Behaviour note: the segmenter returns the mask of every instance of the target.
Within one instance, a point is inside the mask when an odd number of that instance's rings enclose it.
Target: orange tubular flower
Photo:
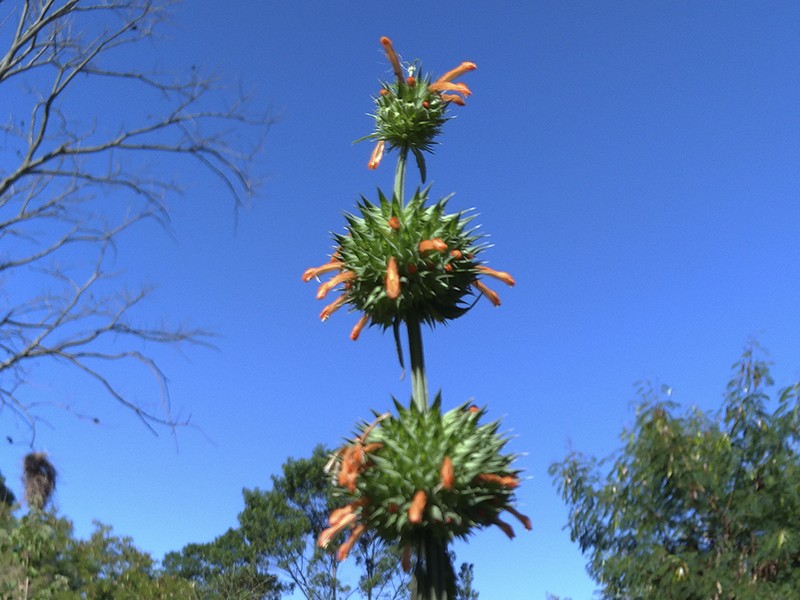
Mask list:
[[[471,91],[465,84],[461,83],[444,82],[440,80],[431,84],[428,88],[432,91],[445,92],[456,92],[461,94],[466,97],[471,96]]]
[[[423,512],[425,508],[427,500],[427,496],[425,492],[419,489],[413,497],[412,503],[408,511],[409,523],[418,524],[422,522]]]
[[[364,327],[368,324],[369,320],[369,316],[365,314],[359,320],[353,328],[350,334],[350,338],[352,341],[356,341]]]
[[[446,73],[439,78],[436,83],[443,82],[449,82],[462,75],[477,68],[476,64],[472,62],[462,62],[459,66]]]
[[[366,454],[374,451],[379,449],[383,447],[383,444],[379,442],[375,442],[368,444],[363,447],[363,452]]]
[[[367,505],[369,501],[367,497],[363,497],[343,507],[335,509],[330,514],[328,522],[330,526],[336,526],[342,519],[351,514],[357,509]]]
[[[449,456],[445,456],[444,460],[443,460],[440,473],[441,477],[441,484],[444,489],[449,490],[453,488],[455,483],[454,470],[453,464],[451,459]]]
[[[442,239],[438,238],[428,240],[424,240],[419,243],[418,248],[419,252],[425,252],[433,250],[440,252],[444,252],[447,251],[447,246]]]
[[[356,274],[351,271],[343,271],[328,281],[322,284],[318,289],[316,296],[318,300],[324,298],[328,292],[339,284],[355,278]]]
[[[324,322],[337,310],[346,303],[347,299],[346,295],[342,294],[333,302],[324,307],[324,308],[320,314],[320,319]]]
[[[516,510],[516,509],[512,507],[508,507],[505,509],[518,519],[528,531],[532,530],[532,526],[530,518]]]
[[[516,477],[510,476],[500,476],[496,474],[488,473],[483,473],[476,476],[477,481],[485,483],[491,483],[512,489],[517,487],[519,483]]]
[[[507,523],[501,520],[496,518],[492,523],[496,525],[511,539],[515,538],[515,533],[512,527]]]
[[[359,538],[366,530],[366,526],[362,523],[356,525],[347,541],[340,546],[337,552],[337,560],[341,562],[347,558],[352,547]]]
[[[501,281],[509,286],[515,286],[515,280],[509,273],[495,270],[483,265],[480,265],[475,268],[479,271],[484,274],[497,279]]]
[[[320,275],[328,272],[341,269],[344,266],[342,262],[338,260],[332,259],[329,263],[315,268],[310,268],[305,271],[302,276],[302,281],[307,282]]]
[[[411,571],[411,563],[412,547],[409,545],[404,545],[403,550],[401,564],[403,571],[407,573]]]
[[[400,293],[400,280],[396,260],[393,256],[389,258],[385,280],[385,285],[387,297],[393,300],[399,297]]]
[[[441,96],[442,100],[446,102],[450,102],[460,106],[465,106],[466,104],[463,98],[454,94],[442,94]]]
[[[377,169],[382,159],[384,152],[385,144],[384,140],[379,140],[374,148],[367,166],[371,170]]]
[[[388,37],[384,36],[379,39],[384,48],[384,50],[391,64],[396,77],[399,83],[403,81],[403,74],[398,55],[394,49],[391,41]]]
[[[325,548],[336,535],[346,527],[350,525],[357,517],[356,513],[352,513],[345,516],[335,525],[327,528],[321,532],[318,538],[317,543],[319,547]]]
[[[501,302],[498,294],[489,288],[479,280],[473,280],[472,285],[480,291],[484,295],[485,295],[494,306],[500,306]]]

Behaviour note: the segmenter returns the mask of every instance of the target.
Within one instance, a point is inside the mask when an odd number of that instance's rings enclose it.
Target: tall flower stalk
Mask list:
[[[445,212],[449,196],[432,203],[429,198],[430,187],[418,188],[406,198],[405,187],[409,155],[414,156],[422,184],[426,181],[425,154],[433,150],[451,104],[464,105],[472,90],[456,79],[477,67],[467,61],[435,80],[424,74],[417,63],[404,67],[389,38],[380,38],[395,78],[383,84],[375,100],[375,131],[364,138],[376,142],[367,166],[376,170],[386,154],[397,150],[398,156],[391,198],[379,190],[375,203],[362,196],[355,213],[346,213],[346,233],[333,235],[337,247],[327,263],[305,271],[303,281],[331,275],[316,291],[320,300],[335,290],[339,295],[320,312],[323,322],[344,305],[361,314],[349,337],[355,341],[368,324],[393,329],[399,350],[399,329],[404,323],[407,330],[412,387],[410,406],[394,401],[395,414],[375,412],[376,420],[358,425],[355,436],[336,453],[331,463],[334,484],[345,505],[331,513],[328,527],[317,539],[323,548],[348,531],[337,552],[342,561],[360,535],[369,530],[403,549],[403,569],[412,570],[412,596],[416,600],[446,600],[455,597],[455,576],[448,548],[454,537],[467,538],[475,529],[495,524],[511,538],[515,532],[499,515],[508,511],[530,530],[530,520],[514,508],[514,489],[519,485],[519,471],[511,467],[516,456],[502,452],[509,438],[499,432],[500,421],[481,423],[487,409],[465,404],[443,413],[441,395],[430,401],[427,386],[422,335],[423,324],[431,326],[461,317],[476,303],[470,296],[485,296],[497,307],[501,299],[481,278],[491,276],[513,287],[515,279],[507,273],[492,269],[477,259],[487,246],[471,224],[472,214]]]

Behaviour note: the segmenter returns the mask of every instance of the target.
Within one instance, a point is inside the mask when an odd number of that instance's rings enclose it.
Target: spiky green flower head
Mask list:
[[[501,512],[508,511],[520,520],[526,529],[531,529],[530,520],[514,508],[514,489],[519,485],[519,471],[512,467],[516,455],[502,452],[509,438],[499,432],[500,421],[481,423],[485,410],[466,404],[445,413],[441,412],[441,396],[437,397],[430,409],[421,410],[413,403],[408,408],[395,401],[397,415],[381,415],[372,425],[363,424],[355,441],[340,451],[337,462],[336,479],[338,493],[350,502],[331,515],[329,528],[319,537],[319,544],[325,546],[344,528],[351,527],[357,532],[372,530],[384,540],[415,548],[432,537],[446,543],[456,537],[465,538],[476,529],[491,525],[499,526],[509,537],[515,536],[511,526],[500,519]]]
[[[465,62],[434,81],[431,76],[423,73],[417,62],[406,69],[409,75],[405,75],[398,56],[388,37],[382,37],[381,42],[394,71],[395,81],[382,83],[380,93],[375,97],[374,132],[356,141],[371,139],[377,142],[367,167],[374,169],[378,167],[384,153],[397,148],[404,153],[410,150],[415,156],[423,183],[427,177],[423,152],[431,152],[443,125],[448,119],[446,112],[451,103],[465,105],[464,98],[472,93],[465,84],[452,81],[457,77],[476,68],[475,63]]]
[[[341,293],[335,301],[325,307],[320,316],[323,321],[344,304],[364,314],[350,335],[354,340],[367,323],[387,327],[410,321],[423,322],[432,325],[458,318],[472,306],[465,300],[476,291],[488,297],[493,304],[500,305],[499,297],[479,279],[480,275],[492,276],[512,286],[515,280],[507,273],[494,270],[477,262],[477,256],[486,246],[470,223],[472,217],[462,212],[446,213],[447,198],[429,204],[427,189],[417,191],[405,206],[395,197],[388,199],[379,189],[377,204],[362,197],[356,214],[346,214],[346,233],[333,235],[338,248],[329,263],[306,271],[303,276],[305,282],[326,272],[339,271],[336,275],[320,286],[317,297],[322,298],[338,286]]]

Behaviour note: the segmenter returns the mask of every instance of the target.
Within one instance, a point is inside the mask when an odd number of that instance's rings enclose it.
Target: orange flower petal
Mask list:
[[[466,104],[463,98],[457,95],[453,94],[442,94],[441,97],[444,102],[451,102],[454,104],[461,106],[465,106]]]
[[[352,341],[356,341],[364,327],[368,324],[369,320],[369,316],[365,314],[359,320],[351,331],[350,338]]]
[[[435,239],[425,240],[421,241],[418,245],[419,252],[424,252],[432,250],[443,252],[447,251],[447,246],[443,240],[439,238],[433,238]]]
[[[480,265],[475,268],[479,271],[484,274],[497,279],[510,286],[515,286],[515,280],[509,273],[495,270],[483,265]]]
[[[400,65],[399,57],[393,47],[391,40],[387,36],[382,36],[379,42],[384,46],[384,50],[390,62],[398,82],[402,82],[403,76],[402,69]]]
[[[343,271],[324,283],[318,288],[316,299],[321,299],[325,297],[329,291],[339,284],[350,280],[356,277],[355,273],[351,271]]]
[[[411,565],[412,547],[409,545],[404,545],[403,550],[401,564],[403,571],[407,573],[411,571]]]
[[[385,281],[385,285],[387,297],[393,300],[399,297],[400,293],[400,282],[396,259],[390,256],[387,266]]]
[[[449,490],[453,488],[455,483],[453,462],[449,456],[445,456],[443,460],[440,473],[442,486],[444,489]]]
[[[324,308],[320,314],[320,319],[324,322],[337,310],[346,303],[347,299],[346,295],[342,294],[333,302],[324,307]]]
[[[388,221],[388,223],[391,229],[395,230],[399,230],[401,226],[401,224],[398,217],[396,216],[392,216]]]
[[[343,268],[343,264],[340,260],[332,259],[330,262],[318,267],[306,269],[302,276],[302,281],[307,282],[320,275],[325,273]]]
[[[476,476],[476,480],[483,483],[487,483],[496,484],[504,487],[515,488],[519,485],[517,478],[510,476],[502,476],[490,473],[483,473]]]
[[[366,527],[363,523],[359,523],[353,530],[347,541],[340,546],[337,552],[337,560],[341,562],[347,558],[352,547],[359,538],[366,531]]]
[[[500,306],[501,302],[498,294],[489,288],[479,280],[472,281],[472,285],[476,288],[495,306]]]
[[[462,62],[459,66],[449,71],[440,77],[436,82],[444,82],[451,81],[460,76],[468,72],[476,69],[477,65],[472,62]]]
[[[367,166],[368,168],[373,170],[378,168],[383,156],[385,145],[384,140],[379,140],[376,144],[374,148]]]
[[[409,523],[417,524],[421,523],[423,514],[427,500],[427,496],[425,492],[419,489],[414,496],[408,512]]]
[[[523,525],[527,531],[532,530],[532,526],[530,518],[516,510],[514,507],[506,507],[506,510],[516,517]]]
[[[429,85],[429,90],[436,92],[456,92],[467,97],[471,96],[471,91],[464,83],[456,83],[440,80]]]
[[[319,547],[325,548],[336,535],[355,520],[357,516],[354,512],[342,518],[336,525],[327,528],[321,532],[318,538],[317,543]]]
[[[496,519],[492,522],[496,525],[511,539],[515,538],[515,533],[512,527],[507,523],[499,519]]]

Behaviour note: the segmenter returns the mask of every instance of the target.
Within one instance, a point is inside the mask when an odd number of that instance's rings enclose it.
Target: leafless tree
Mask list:
[[[169,216],[164,197],[179,191],[175,160],[196,161],[226,189],[237,207],[253,190],[249,169],[269,118],[251,114],[243,97],[227,100],[229,86],[190,67],[180,77],[138,67],[168,17],[169,0],[0,0],[0,409],[10,410],[34,431],[37,418],[33,403],[21,392],[34,367],[50,360],[69,365],[96,382],[106,395],[134,411],[149,428],[178,425],[170,410],[165,376],[146,346],[202,342],[206,332],[195,328],[136,325],[134,312],[151,290],[125,291],[111,270],[117,238],[146,219],[168,224]],[[149,369],[160,389],[161,407],[151,410],[129,396],[108,367],[114,362]],[[123,107],[109,104],[108,97],[137,99]]]

